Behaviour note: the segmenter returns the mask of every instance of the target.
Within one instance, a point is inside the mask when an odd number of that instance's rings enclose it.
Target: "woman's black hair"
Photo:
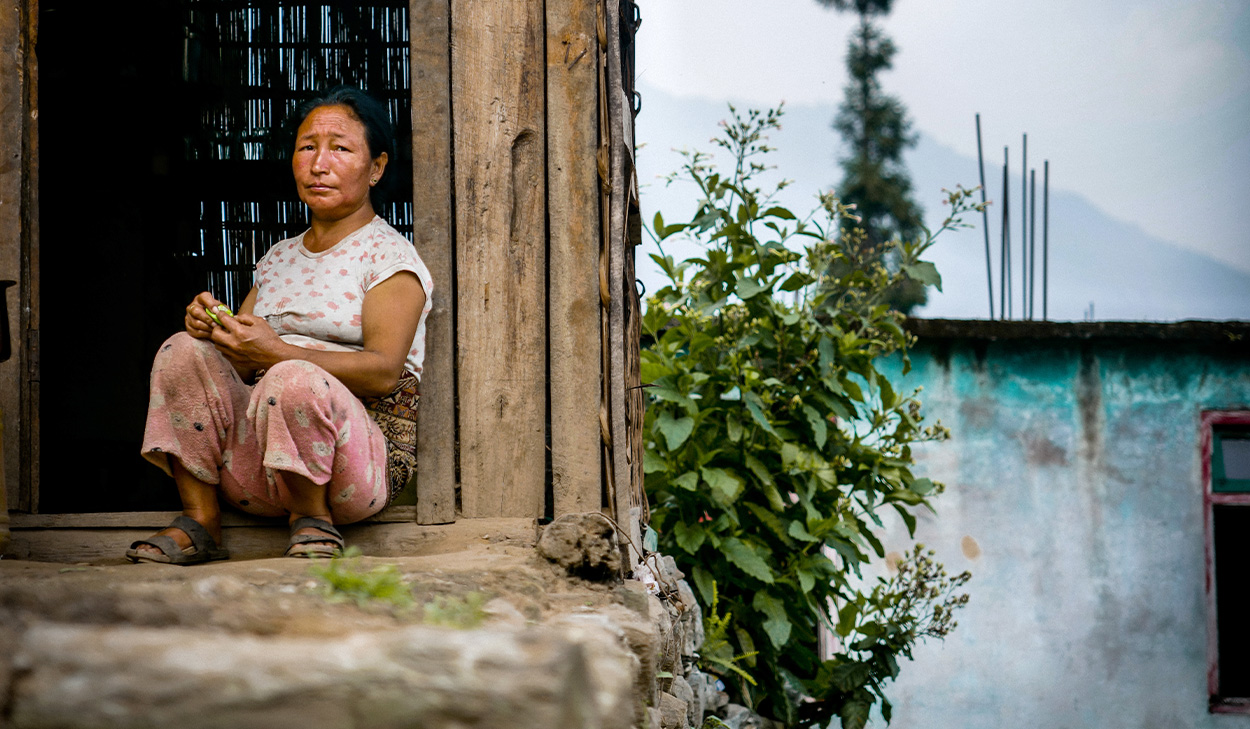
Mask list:
[[[294,141],[295,131],[314,110],[322,107],[339,105],[348,107],[364,127],[370,157],[375,159],[385,152],[390,163],[395,161],[395,137],[394,130],[387,108],[381,103],[358,88],[341,84],[298,106],[290,124],[290,136]],[[388,183],[395,177],[384,174],[378,184],[371,188],[370,195],[371,203],[375,211],[380,211],[387,198]]]

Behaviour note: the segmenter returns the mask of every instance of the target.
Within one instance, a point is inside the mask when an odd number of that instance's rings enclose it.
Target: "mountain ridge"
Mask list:
[[[1097,208],[1080,194],[1055,184],[1062,179],[1062,162],[1051,162],[1049,289],[1047,310],[1051,320],[1086,319],[1092,301],[1095,319],[1162,321],[1189,319],[1250,319],[1250,273],[1239,271],[1204,254],[1152,236],[1133,224]],[[660,209],[669,223],[692,211],[697,196],[691,186],[667,186],[656,178],[677,169],[682,159],[672,148],[685,147],[707,152],[720,151],[707,141],[718,129],[716,124],[730,114],[727,105],[701,99],[681,99],[642,84],[644,108],[637,121],[638,169],[644,219],[649,220]],[[768,142],[777,149],[764,160],[775,167],[761,179],[775,184],[783,176],[794,181],[777,199],[800,216],[816,206],[816,191],[831,188],[840,177],[840,140],[830,126],[836,110],[834,106],[786,106],[781,129]],[[987,318],[989,313],[981,215],[964,217],[977,228],[945,232],[930,254],[944,277],[944,293],[931,292],[930,302],[915,313],[920,317]],[[918,144],[905,155],[915,197],[925,210],[926,223],[935,228],[941,221],[942,188],[979,185],[977,163],[920,132]],[[989,224],[994,276],[994,309],[999,316],[999,265],[1002,183],[1001,147],[985,149]],[[1009,170],[1013,272],[1013,318],[1020,318],[1020,159],[1017,139]],[[1030,140],[1030,167],[1037,167],[1035,318],[1042,316],[1042,161],[1045,150],[1044,140]],[[662,284],[662,276],[649,260],[638,260],[639,277],[650,291]],[[677,257],[690,256],[695,250],[667,244],[666,251]],[[647,242],[645,253],[655,252],[655,244]],[[969,135],[976,134],[970,113]]]

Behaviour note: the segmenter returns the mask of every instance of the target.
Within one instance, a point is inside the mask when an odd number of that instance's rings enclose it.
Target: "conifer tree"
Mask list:
[[[892,0],[817,0],[822,4],[840,10],[853,10],[859,17],[859,22],[849,41],[846,61],[850,79],[833,125],[847,143],[849,154],[841,160],[844,175],[836,192],[845,204],[855,204],[865,236],[854,241],[855,250],[845,251],[856,265],[878,260],[889,268],[898,265],[885,252],[885,244],[896,238],[913,239],[923,231],[922,211],[911,196],[911,181],[902,159],[903,152],[917,142],[904,106],[897,98],[883,92],[878,74],[891,68],[896,46],[873,20],[890,12]],[[905,313],[925,302],[925,286],[905,278],[889,295],[891,305]]]

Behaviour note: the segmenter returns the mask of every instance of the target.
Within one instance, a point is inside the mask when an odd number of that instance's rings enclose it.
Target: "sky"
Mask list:
[[[1246,0],[1147,0],[1012,2],[997,0],[897,0],[883,25],[898,47],[893,69],[882,76],[883,89],[904,101],[916,130],[963,155],[976,157],[975,113],[981,114],[988,175],[1001,162],[1003,146],[1010,145],[1017,165],[1022,133],[1028,132],[1030,167],[1049,159],[1052,188],[1078,193],[1113,218],[1137,225],[1150,235],[1208,255],[1242,271],[1250,272],[1250,9]],[[813,0],[639,0],[643,22],[637,35],[636,76],[638,83],[677,97],[760,106],[838,104],[845,81],[844,55],[854,16],[825,9]],[[645,142],[647,126],[664,120],[646,119],[646,101],[638,123],[639,142]]]

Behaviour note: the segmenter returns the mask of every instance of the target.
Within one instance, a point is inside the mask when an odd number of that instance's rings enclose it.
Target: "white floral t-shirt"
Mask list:
[[[401,271],[410,271],[418,277],[427,295],[414,339],[404,367],[420,378],[425,351],[426,319],[431,309],[432,277],[409,241],[380,217],[375,218],[328,250],[316,253],[308,251],[302,243],[305,234],[278,242],[257,263],[255,273],[257,295],[253,314],[265,319],[284,341],[304,348],[337,351],[359,351],[363,349],[362,309],[365,293],[381,282]]]

